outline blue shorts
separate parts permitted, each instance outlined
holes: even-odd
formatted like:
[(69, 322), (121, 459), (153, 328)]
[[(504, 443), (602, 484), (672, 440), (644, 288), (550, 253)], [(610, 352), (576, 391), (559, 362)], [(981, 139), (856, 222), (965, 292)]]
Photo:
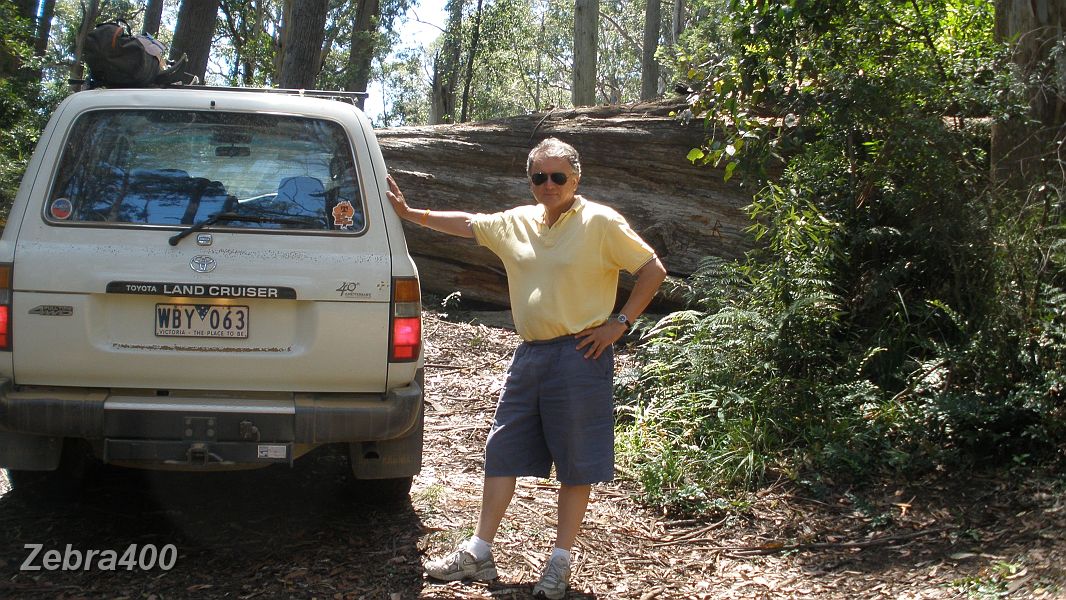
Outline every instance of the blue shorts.
[(609, 346), (598, 359), (583, 358), (588, 348), (576, 349), (579, 340), (571, 335), (544, 342), (524, 342), (516, 349), (496, 410), (493, 427), (486, 443), (485, 476), (519, 476), (548, 477), (554, 462), (557, 479), (568, 486), (610, 481), (614, 474), (613, 350)]

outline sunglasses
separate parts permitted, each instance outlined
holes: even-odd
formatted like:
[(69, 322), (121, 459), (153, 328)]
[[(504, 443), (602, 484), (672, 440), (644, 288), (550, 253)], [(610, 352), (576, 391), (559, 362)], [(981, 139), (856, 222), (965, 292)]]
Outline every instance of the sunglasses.
[(537, 172), (530, 175), (530, 179), (533, 184), (537, 186), (543, 185), (550, 178), (554, 184), (561, 186), (565, 184), (568, 180), (568, 175), (561, 172), (546, 173), (542, 172)]

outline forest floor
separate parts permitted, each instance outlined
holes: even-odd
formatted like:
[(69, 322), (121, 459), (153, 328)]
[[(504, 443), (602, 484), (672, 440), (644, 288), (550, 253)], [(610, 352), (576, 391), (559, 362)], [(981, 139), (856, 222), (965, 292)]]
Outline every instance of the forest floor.
[[(917, 481), (884, 483), (862, 489), (822, 489), (817, 493), (783, 481), (745, 499), (727, 499), (739, 508), (703, 519), (673, 519), (640, 506), (638, 484), (624, 478), (595, 488), (583, 531), (577, 543), (570, 598), (892, 598), (897, 599), (991, 597), (1066, 598), (1066, 479), (1047, 475), (1014, 480), (1009, 473), (957, 476), (943, 473)], [(432, 557), (444, 553), (470, 534), (478, 511), (483, 444), (512, 350), (520, 340), (489, 313), (481, 313), (483, 324), (427, 319), (427, 387), (430, 393), (426, 438), (437, 440), (416, 483), (415, 503), (428, 533), (419, 545), (423, 553)], [(546, 480), (522, 480), (493, 552), (502, 578), (497, 584), (426, 584), (421, 598), (526, 598), (553, 544), (556, 483)], [(618, 363), (623, 369), (627, 358), (623, 352)]]
[[(427, 404), (425, 460), (407, 505), (385, 509), (353, 500), (345, 456), (328, 448), (296, 463), (243, 473), (190, 474), (101, 469), (76, 502), (50, 504), (0, 478), (0, 597), (65, 599), (86, 598), (168, 598), (471, 599), (527, 599), (553, 544), (556, 485), (553, 480), (522, 480), (493, 549), (501, 577), (491, 583), (429, 581), (422, 573), (423, 561), (444, 553), (471, 534), (479, 510), (483, 445), (516, 338), (499, 314), (425, 315)], [(637, 484), (625, 478), (595, 488), (585, 525), (577, 545), (569, 598), (627, 599), (810, 598), (1066, 598), (1066, 479), (1044, 474), (1018, 477), (1009, 472), (959, 475), (945, 472), (919, 481), (881, 483), (856, 489), (826, 485), (816, 491), (783, 481), (747, 498), (726, 498), (736, 508), (697, 520), (668, 517), (640, 505)], [(176, 545), (177, 562), (171, 569), (24, 569), (33, 544), (49, 551)]]

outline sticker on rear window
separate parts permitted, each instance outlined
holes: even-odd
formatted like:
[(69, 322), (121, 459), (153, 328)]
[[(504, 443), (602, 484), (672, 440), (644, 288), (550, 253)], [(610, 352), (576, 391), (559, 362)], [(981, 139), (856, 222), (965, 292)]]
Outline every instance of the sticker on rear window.
[(336, 204), (332, 210), (332, 214), (335, 226), (339, 229), (346, 230), (351, 228), (354, 222), (355, 209), (350, 201), (345, 200)]
[(73, 206), (71, 201), (67, 198), (57, 198), (52, 203), (50, 207), (50, 213), (53, 218), (61, 220), (65, 220), (70, 218), (73, 212)]

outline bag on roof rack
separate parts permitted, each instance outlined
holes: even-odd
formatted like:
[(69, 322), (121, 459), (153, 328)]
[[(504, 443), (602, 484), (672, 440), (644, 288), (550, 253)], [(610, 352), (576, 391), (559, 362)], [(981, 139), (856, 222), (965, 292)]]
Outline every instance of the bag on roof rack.
[(182, 80), (184, 75), (182, 70), (187, 59), (185, 55), (170, 64), (166, 61), (167, 48), (148, 34), (132, 35), (126, 21), (119, 20), (99, 24), (88, 35), (84, 43), (83, 58), (90, 70), (89, 87), (142, 87), (172, 84)]

